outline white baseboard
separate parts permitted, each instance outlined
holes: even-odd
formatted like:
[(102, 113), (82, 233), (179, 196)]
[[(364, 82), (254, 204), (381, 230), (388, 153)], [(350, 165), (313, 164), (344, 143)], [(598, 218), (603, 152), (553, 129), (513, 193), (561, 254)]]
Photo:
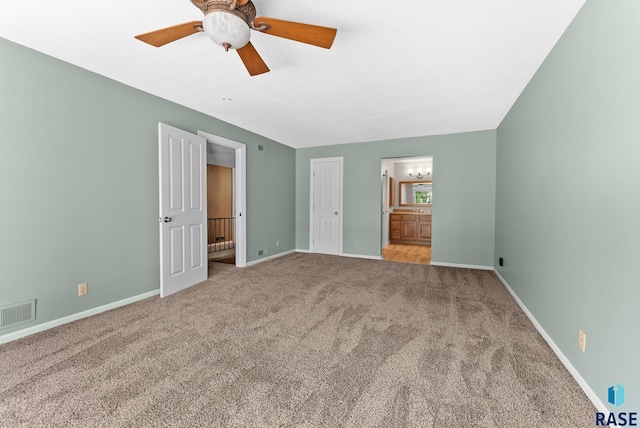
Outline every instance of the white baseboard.
[(30, 327), (1, 336), (0, 337), (0, 345), (6, 343), (43, 331), (71, 322), (123, 306), (154, 296), (159, 295), (160, 289), (145, 293), (108, 304), (71, 315), (47, 322)]
[(432, 261), (431, 260), (430, 265), (435, 266), (449, 267), (460, 268), (464, 268), (482, 270), (494, 270), (493, 266), (472, 265), (466, 264), (448, 263), (442, 262)]
[(538, 331), (549, 345), (565, 367), (574, 378), (585, 393), (595, 406), (599, 412), (602, 412), (608, 415), (609, 411), (603, 402), (599, 399), (598, 395), (594, 392), (570, 361), (563, 353), (553, 340), (508, 284), (498, 271), (494, 269), (494, 272), (517, 303), (533, 324)]
[(290, 250), (284, 252), (269, 256), (256, 260), (249, 262), (246, 263), (246, 267), (252, 266), (266, 261), (280, 257), (297, 252), (297, 250)]
[[(344, 253), (342, 254), (338, 255), (343, 257), (358, 258), (376, 260), (383, 260), (382, 256), (378, 256), (364, 255), (355, 254)], [(307, 249), (296, 249), (295, 252), (303, 253), (307, 253), (311, 254), (311, 251)], [(320, 254), (322, 253), (317, 253)]]
[(344, 257), (357, 258), (365, 259), (378, 260), (383, 260), (382, 256), (378, 256), (364, 255), (354, 254), (344, 253), (340, 255)]

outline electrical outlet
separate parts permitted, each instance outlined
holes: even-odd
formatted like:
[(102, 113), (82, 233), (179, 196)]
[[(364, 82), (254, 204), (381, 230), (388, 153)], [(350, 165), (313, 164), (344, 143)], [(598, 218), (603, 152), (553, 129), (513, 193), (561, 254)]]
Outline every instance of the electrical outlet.
[(78, 296), (83, 296), (87, 294), (88, 292), (88, 283), (85, 282), (85, 283), (78, 284)]
[(280, 240), (276, 241), (276, 247), (279, 247), (279, 241)]
[(355, 243), (356, 246), (359, 246), (360, 245), (360, 241), (358, 240), (356, 240)]
[(504, 266), (504, 260), (501, 256), (499, 259), (499, 266)]
[(586, 352), (586, 335), (583, 331), (579, 329), (578, 345), (582, 352)]

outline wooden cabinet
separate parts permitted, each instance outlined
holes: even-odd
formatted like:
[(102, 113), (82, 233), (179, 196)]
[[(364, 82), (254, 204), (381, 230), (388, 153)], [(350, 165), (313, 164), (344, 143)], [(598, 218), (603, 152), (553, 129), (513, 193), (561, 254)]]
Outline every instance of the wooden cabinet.
[[(429, 215), (429, 219), (428, 221), (420, 219), (421, 220), (418, 224), (418, 232), (417, 239), (420, 241), (431, 241), (431, 219)], [(423, 217), (427, 217), (425, 216), (420, 216)]]
[(393, 243), (409, 243), (427, 245), (431, 244), (431, 214), (420, 214), (408, 213), (396, 214), (392, 213), (390, 217), (390, 241)]
[(401, 236), (401, 223), (400, 219), (394, 219), (392, 214), (391, 216), (390, 225), (390, 241), (399, 240)]

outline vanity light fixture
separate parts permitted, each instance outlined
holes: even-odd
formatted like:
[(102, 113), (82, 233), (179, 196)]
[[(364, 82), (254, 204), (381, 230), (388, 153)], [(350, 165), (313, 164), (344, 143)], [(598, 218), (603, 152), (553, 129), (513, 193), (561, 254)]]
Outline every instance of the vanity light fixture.
[(422, 168), (417, 168), (417, 170), (415, 174), (414, 175), (413, 169), (408, 169), (409, 176), (414, 177), (418, 179), (421, 179), (429, 177), (431, 174), (431, 172), (430, 171), (426, 171), (425, 175), (422, 174)]

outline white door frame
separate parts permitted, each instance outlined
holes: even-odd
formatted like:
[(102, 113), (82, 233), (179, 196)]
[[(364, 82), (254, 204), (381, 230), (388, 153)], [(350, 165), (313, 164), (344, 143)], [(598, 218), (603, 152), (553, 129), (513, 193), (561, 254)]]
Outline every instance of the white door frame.
[(198, 131), (198, 135), (206, 138), (208, 142), (221, 145), (235, 150), (235, 189), (236, 223), (236, 241), (235, 245), (236, 249), (236, 267), (246, 267), (246, 145), (242, 143), (202, 131)]
[(381, 206), (382, 212), (382, 236), (381, 240), (382, 246), (382, 250), (389, 242), (389, 198), (390, 188), (389, 170), (383, 167), (382, 177), (382, 202)]
[(309, 205), (310, 213), (309, 242), (309, 252), (314, 253), (314, 245), (314, 178), (315, 164), (322, 162), (339, 162), (339, 172), (340, 176), (339, 191), (339, 199), (338, 220), (339, 224), (338, 231), (338, 255), (343, 256), (343, 209), (344, 205), (343, 200), (343, 157), (334, 157), (330, 158), (318, 158), (310, 159), (310, 170), (309, 174), (310, 180), (310, 196)]

